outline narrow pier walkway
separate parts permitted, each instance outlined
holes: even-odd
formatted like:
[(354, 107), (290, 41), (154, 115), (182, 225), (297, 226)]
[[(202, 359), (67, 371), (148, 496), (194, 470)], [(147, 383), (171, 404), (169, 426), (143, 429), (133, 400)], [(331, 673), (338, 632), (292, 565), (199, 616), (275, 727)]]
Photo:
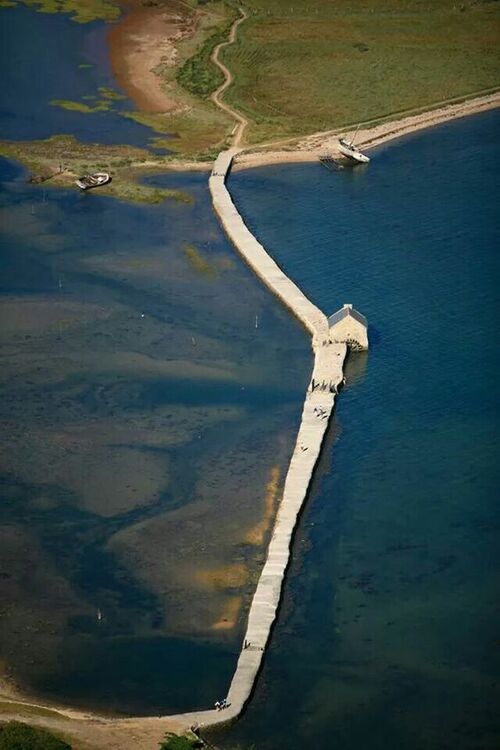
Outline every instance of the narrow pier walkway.
[(234, 719), (239, 715), (251, 694), (279, 605), (284, 577), (289, 560), (292, 537), (299, 513), (303, 505), (335, 402), (336, 392), (343, 379), (343, 366), (346, 353), (346, 343), (330, 343), (328, 319), (283, 272), (247, 228), (232, 200), (225, 183), (233, 159), (238, 150), (234, 148), (220, 154), (215, 163), (209, 183), (214, 207), (227, 234), (246, 262), (269, 288), (289, 308), (311, 333), (314, 356), (314, 366), (303, 409), (301, 423), (286, 479), (283, 493), (265, 563), (251, 604), (246, 632), (236, 669), (227, 696), (228, 708), (176, 715), (172, 718), (188, 727), (194, 724), (205, 727)]

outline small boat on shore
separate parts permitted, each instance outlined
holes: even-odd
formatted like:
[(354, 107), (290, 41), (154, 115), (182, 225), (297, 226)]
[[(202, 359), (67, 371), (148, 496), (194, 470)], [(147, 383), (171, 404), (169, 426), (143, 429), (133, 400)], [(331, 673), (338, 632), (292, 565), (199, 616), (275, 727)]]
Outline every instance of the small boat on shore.
[(359, 125), (354, 135), (349, 142), (348, 140), (341, 138), (338, 141), (338, 149), (341, 154), (347, 158), (353, 161), (360, 163), (367, 163), (371, 160), (369, 157), (361, 153), (354, 145), (354, 141), (356, 136), (359, 129)]
[(98, 173), (88, 174), (83, 176), (79, 178), (75, 181), (77, 186), (82, 190), (86, 190), (94, 188), (99, 187), (108, 183), (111, 181), (111, 177), (109, 173), (103, 172), (96, 172)]
[(353, 161), (361, 163), (368, 163), (370, 160), (370, 158), (362, 153), (354, 146), (352, 142), (348, 142), (343, 139), (339, 139), (338, 144), (338, 149), (342, 155)]

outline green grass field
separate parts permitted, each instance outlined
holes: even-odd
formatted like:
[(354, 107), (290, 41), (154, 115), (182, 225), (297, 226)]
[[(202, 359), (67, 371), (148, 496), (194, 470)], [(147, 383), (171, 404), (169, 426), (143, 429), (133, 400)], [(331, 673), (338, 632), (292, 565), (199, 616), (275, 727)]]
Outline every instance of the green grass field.
[(459, 96), (467, 96), (500, 85), (498, 45), (500, 38), (500, 3), (483, 0), (305, 0), (245, 0), (244, 6), (252, 15), (240, 28), (237, 44), (224, 50), (221, 57), (235, 75), (235, 82), (226, 95), (226, 101), (244, 113), (252, 122), (246, 133), (247, 142), (252, 143), (310, 133), (399, 113), (405, 110), (430, 107), (439, 102)]

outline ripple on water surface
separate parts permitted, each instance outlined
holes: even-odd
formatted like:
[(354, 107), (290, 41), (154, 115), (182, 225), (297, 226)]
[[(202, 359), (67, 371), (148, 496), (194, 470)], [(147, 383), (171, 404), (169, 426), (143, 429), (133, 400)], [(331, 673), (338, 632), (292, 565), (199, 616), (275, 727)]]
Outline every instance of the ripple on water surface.
[(327, 313), (350, 301), (369, 318), (371, 345), (368, 355), (350, 358), (347, 387), (339, 400), (336, 417), (298, 534), (282, 612), (254, 699), (244, 717), (217, 744), (232, 746), (237, 741), (266, 750), (333, 747), (339, 750), (402, 748), (494, 748), (500, 745), (498, 678), (498, 471), (498, 231), (499, 113), (490, 112), (417, 134), (377, 149), (368, 168), (330, 173), (318, 165), (280, 166), (232, 174), (230, 190), (249, 226), (287, 272)]
[(0, 569), (2, 573), (0, 638), (2, 663), (14, 681), (34, 695), (102, 710), (151, 713), (206, 707), (226, 689), (234, 667), (248, 603), (264, 551), (296, 429), (311, 362), (308, 337), (235, 256), (213, 216), (204, 175), (177, 175), (163, 181), (190, 192), (192, 205), (171, 202), (145, 207), (71, 190), (46, 190), (25, 184), (25, 174), (2, 161), (1, 221), (5, 234), (0, 250), (3, 275), (0, 287), (0, 336), (2, 345)]
[[(100, 21), (82, 24), (73, 21), (65, 14), (46, 14), (21, 6), (0, 8), (0, 61), (2, 69), (2, 85), (0, 89), (0, 138), (14, 140), (42, 139), (59, 134), (72, 135), (84, 143), (147, 145), (154, 133), (148, 128), (119, 114), (135, 110), (134, 104), (116, 86), (108, 56), (106, 37), (109, 25)], [(98, 105), (109, 108), (105, 111), (85, 112), (73, 111), (52, 102), (78, 102), (92, 109)]]

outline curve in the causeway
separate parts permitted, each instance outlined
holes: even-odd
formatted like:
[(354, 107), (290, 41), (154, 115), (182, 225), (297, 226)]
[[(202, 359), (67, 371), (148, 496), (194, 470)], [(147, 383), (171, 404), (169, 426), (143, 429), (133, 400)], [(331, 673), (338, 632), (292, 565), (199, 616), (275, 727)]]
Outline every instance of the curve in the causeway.
[(211, 61), (221, 70), (224, 75), (225, 80), (210, 97), (215, 105), (230, 115), (237, 121), (237, 125), (233, 133), (233, 147), (239, 146), (245, 129), (248, 124), (248, 120), (231, 107), (222, 101), (221, 97), (226, 90), (232, 83), (233, 77), (230, 71), (219, 59), (219, 54), (221, 49), (232, 44), (236, 41), (237, 30), (239, 25), (249, 16), (244, 9), (240, 8), (240, 17), (236, 19), (231, 28), (228, 40), (217, 45), (214, 49), (211, 55)]
[(251, 604), (246, 632), (236, 669), (227, 696), (228, 708), (173, 716), (187, 727), (195, 723), (203, 728), (236, 718), (243, 709), (251, 694), (279, 605), (284, 577), (289, 561), (292, 538), (298, 517), (306, 496), (334, 404), (336, 392), (343, 378), (343, 366), (346, 353), (346, 344), (330, 342), (327, 318), (283, 272), (248, 229), (231, 199), (225, 181), (237, 149), (231, 149), (220, 154), (215, 163), (209, 182), (214, 207), (227, 234), (250, 267), (311, 332), (314, 363), (311, 381), (306, 394), (298, 436), (286, 478), (283, 495), (277, 515), (265, 563)]
[[(286, 478), (283, 492), (265, 562), (251, 603), (246, 631), (237, 664), (226, 699), (228, 707), (223, 710), (198, 711), (160, 717), (125, 718), (112, 720), (116, 727), (140, 727), (168, 721), (167, 729), (174, 726), (178, 732), (186, 731), (196, 725), (201, 728), (217, 725), (235, 719), (242, 711), (251, 694), (279, 606), (283, 582), (289, 559), (293, 533), (306, 496), (334, 405), (336, 392), (343, 379), (343, 366), (346, 354), (346, 344), (330, 342), (327, 318), (283, 272), (247, 228), (233, 202), (225, 184), (237, 148), (220, 153), (215, 163), (209, 182), (214, 207), (226, 232), (246, 262), (269, 288), (289, 308), (311, 333), (314, 363), (310, 384), (306, 393), (298, 435)], [(105, 718), (71, 709), (57, 708), (55, 712), (73, 719), (106, 722)], [(21, 701), (14, 701), (19, 705), (37, 705)]]

